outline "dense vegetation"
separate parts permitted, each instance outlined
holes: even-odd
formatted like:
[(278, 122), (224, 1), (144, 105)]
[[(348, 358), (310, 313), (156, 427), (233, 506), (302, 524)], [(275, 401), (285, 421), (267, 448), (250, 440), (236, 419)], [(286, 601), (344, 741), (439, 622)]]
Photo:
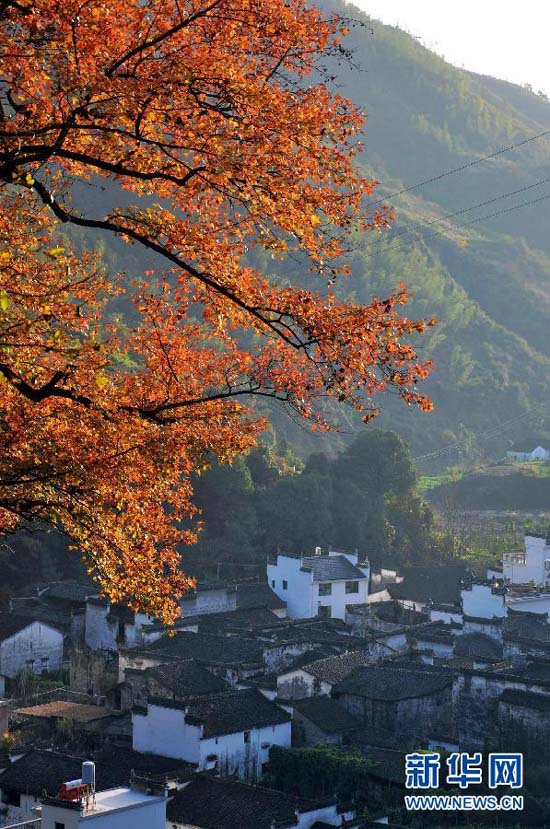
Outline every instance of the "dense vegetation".
[(374, 564), (409, 563), (425, 560), (432, 548), (431, 513), (418, 493), (416, 475), (405, 442), (395, 433), (372, 429), (357, 436), (350, 446), (333, 458), (321, 453), (313, 453), (302, 468), (288, 447), (281, 445), (271, 448), (264, 446), (229, 466), (217, 466), (196, 480), (197, 503), (202, 508), (205, 527), (197, 545), (185, 553), (186, 565), (199, 574), (223, 577), (265, 575), (265, 555), (278, 549), (289, 552), (313, 554), (315, 546), (356, 549), (368, 556)]
[(336, 797), (340, 802), (348, 803), (352, 800), (359, 811), (367, 802), (367, 772), (374, 764), (358, 752), (343, 749), (334, 745), (322, 744), (314, 747), (304, 748), (284, 748), (274, 745), (270, 750), (269, 772), (264, 781), (269, 786), (295, 795), (313, 800), (319, 800)]
[(464, 510), (488, 510), (534, 512), (550, 512), (550, 463), (539, 464), (510, 465), (492, 466), (481, 470), (463, 474), (453, 480), (447, 476), (438, 484), (429, 489), (428, 494), (430, 501), (440, 508), (447, 503), (452, 502), (456, 508)]

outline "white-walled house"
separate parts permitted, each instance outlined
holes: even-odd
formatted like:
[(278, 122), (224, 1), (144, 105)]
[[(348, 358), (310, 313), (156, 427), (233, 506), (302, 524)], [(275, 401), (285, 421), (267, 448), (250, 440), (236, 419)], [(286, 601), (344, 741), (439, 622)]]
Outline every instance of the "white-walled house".
[(181, 759), (197, 765), (198, 771), (216, 767), (222, 775), (236, 774), (247, 780), (260, 779), (263, 765), (269, 760), (269, 750), (272, 745), (291, 746), (291, 715), (264, 696), (256, 688), (228, 691), (184, 702), (150, 697), (146, 708), (133, 710), (133, 747), (136, 751)]
[(64, 637), (63, 633), (54, 627), (43, 622), (34, 621), (7, 613), (0, 613), (0, 674), (7, 677), (13, 678), (22, 670), (26, 668), (31, 670), (35, 673), (41, 673), (58, 669), (62, 666)]
[(42, 804), (40, 829), (166, 829), (166, 797), (164, 793), (152, 794), (125, 787), (119, 787), (95, 793), (95, 796), (81, 802), (80, 809), (78, 803), (66, 802), (52, 798), (46, 798)]
[(499, 583), (473, 583), (461, 590), (461, 599), (465, 624), (465, 630), (474, 630), (476, 622), (498, 623), (508, 616), (509, 611), (540, 614), (548, 614), (550, 619), (550, 591), (523, 584), (514, 588), (513, 584), (505, 585)]
[(290, 619), (309, 618), (320, 616), (345, 620), (347, 605), (364, 604), (368, 599), (370, 567), (368, 560), (360, 561), (357, 553), (341, 553), (333, 550), (324, 556), (317, 547), (317, 554), (313, 556), (294, 556), (278, 553), (267, 563), (267, 577), (269, 586), (287, 605), (287, 614)]
[(529, 534), (524, 536), (524, 552), (508, 553), (503, 555), (503, 577), (506, 582), (513, 584), (525, 584), (532, 583), (537, 586), (542, 586), (550, 583), (550, 539), (548, 535), (544, 536), (540, 535)]
[(530, 444), (516, 444), (507, 453), (507, 459), (515, 461), (550, 461), (550, 448), (543, 446), (534, 441)]

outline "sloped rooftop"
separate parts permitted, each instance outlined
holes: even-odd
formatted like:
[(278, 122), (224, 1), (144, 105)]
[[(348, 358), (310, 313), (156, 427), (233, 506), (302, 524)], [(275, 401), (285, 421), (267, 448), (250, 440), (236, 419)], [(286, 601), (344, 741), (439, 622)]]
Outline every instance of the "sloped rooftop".
[(183, 710), (187, 711), (186, 720), (190, 723), (204, 725), (203, 735), (205, 738), (242, 732), (285, 723), (291, 720), (290, 714), (268, 699), (255, 688), (246, 688), (200, 697), (186, 703), (154, 697), (149, 699), (149, 705)]
[(334, 801), (312, 802), (278, 791), (226, 779), (197, 775), (185, 788), (177, 792), (167, 805), (167, 823), (176, 822), (201, 829), (270, 829), (274, 825), (297, 826), (296, 812), (305, 812), (314, 810)]
[(446, 671), (429, 671), (405, 669), (401, 666), (373, 665), (359, 667), (333, 689), (335, 694), (349, 694), (369, 699), (390, 702), (426, 696), (436, 693), (452, 686), (453, 678), (451, 673)]
[(503, 657), (503, 649), (501, 644), (492, 637), (482, 633), (476, 632), (463, 634), (455, 638), (454, 652), (455, 656), (471, 657), (475, 659), (491, 661), (500, 661)]
[(326, 581), (341, 580), (359, 580), (367, 578), (365, 574), (356, 566), (351, 563), (344, 555), (336, 555), (332, 556), (315, 556), (302, 558), (302, 563), (301, 570), (313, 573), (313, 580), (322, 582)]
[(354, 731), (357, 727), (357, 720), (335, 700), (328, 696), (323, 695), (292, 702), (292, 706), (296, 711), (315, 725), (327, 735), (339, 735)]
[(147, 669), (147, 673), (156, 681), (170, 692), (179, 696), (196, 696), (215, 693), (227, 690), (228, 686), (225, 681), (210, 672), (194, 659), (185, 660), (172, 662)]
[(330, 684), (334, 684), (342, 681), (359, 666), (366, 664), (373, 659), (368, 652), (364, 650), (358, 650), (345, 653), (314, 661), (302, 666), (302, 670), (322, 681)]
[(430, 602), (455, 605), (460, 604), (460, 596), (461, 582), (470, 578), (470, 571), (463, 562), (449, 562), (444, 565), (432, 565), (402, 567), (399, 572), (403, 579), (402, 583), (388, 584), (388, 590), (393, 599), (407, 599), (424, 604)]
[(273, 610), (278, 609), (282, 609), (286, 607), (286, 603), (280, 599), (265, 581), (260, 583), (240, 583), (235, 586), (236, 594), (236, 604), (238, 610), (265, 608)]
[(165, 635), (148, 646), (148, 651), (152, 653), (177, 657), (181, 659), (193, 659), (206, 664), (224, 664), (228, 665), (241, 664), (263, 664), (263, 651), (261, 645), (255, 640), (235, 636), (231, 637), (219, 636), (208, 634), (179, 631), (172, 637)]

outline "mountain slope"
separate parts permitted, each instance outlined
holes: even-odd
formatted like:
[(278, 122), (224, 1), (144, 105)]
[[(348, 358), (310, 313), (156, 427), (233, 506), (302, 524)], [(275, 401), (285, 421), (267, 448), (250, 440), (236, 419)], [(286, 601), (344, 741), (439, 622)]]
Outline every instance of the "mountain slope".
[[(372, 20), (350, 4), (321, 2), (324, 11), (335, 11), (362, 23), (353, 25), (349, 41), (359, 69), (343, 65), (334, 68), (339, 91), (359, 104), (368, 114), (363, 165), (380, 182), (378, 198), (387, 198), (397, 216), (394, 228), (382, 239), (367, 235), (357, 243), (351, 288), (360, 299), (388, 289), (402, 278), (415, 292), (412, 311), (437, 315), (439, 324), (423, 345), (423, 351), (433, 356), (437, 368), (428, 384), (437, 409), (428, 418), (387, 406), (382, 425), (398, 429), (411, 441), (414, 454), (425, 454), (459, 440), (462, 456), (504, 452), (508, 441), (528, 430), (549, 428), (550, 366), (550, 134), (533, 140), (534, 136), (550, 128), (550, 102), (524, 88), (454, 68), (404, 32)], [(515, 417), (517, 421), (502, 434), (485, 435)], [(457, 211), (465, 211), (443, 223), (434, 220)], [(530, 200), (541, 200), (517, 209), (510, 209)], [(481, 202), (492, 202), (474, 210), (466, 209)], [(416, 183), (437, 177), (435, 181), (416, 187)], [(476, 160), (489, 154), (495, 156), (478, 164)], [(460, 166), (462, 171), (438, 177)], [(500, 149), (521, 144), (507, 153)], [(500, 198), (517, 189), (524, 192)], [(503, 210), (502, 215), (482, 218)], [(391, 197), (405, 188), (408, 192)]]

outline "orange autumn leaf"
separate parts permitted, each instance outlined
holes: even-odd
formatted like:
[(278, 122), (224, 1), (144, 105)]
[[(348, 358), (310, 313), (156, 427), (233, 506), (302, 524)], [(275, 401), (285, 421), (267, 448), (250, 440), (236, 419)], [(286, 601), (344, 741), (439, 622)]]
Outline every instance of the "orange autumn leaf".
[[(346, 34), (346, 25), (299, 0), (63, 0), (7, 0), (0, 4), (0, 183), (0, 398), (0, 529), (5, 533), (39, 519), (62, 527), (78, 546), (106, 595), (170, 622), (177, 613), (177, 597), (193, 583), (181, 570), (180, 550), (195, 540), (198, 524), (190, 478), (214, 457), (225, 463), (251, 448), (265, 424), (251, 406), (256, 396), (280, 400), (320, 431), (331, 427), (321, 413), (327, 394), (372, 419), (377, 412), (370, 399), (389, 388), (425, 411), (432, 405), (416, 388), (431, 366), (419, 360), (409, 340), (432, 322), (409, 320), (398, 312), (407, 299), (403, 285), (391, 296), (365, 305), (325, 297), (324, 286), (348, 271), (340, 256), (352, 231), (385, 227), (392, 215), (384, 208), (369, 216), (363, 206), (375, 186), (353, 166), (364, 116), (348, 101), (329, 91), (313, 72)], [(156, 256), (160, 271), (132, 281), (106, 272), (90, 250), (77, 254), (59, 233), (69, 225), (117, 236)], [(274, 283), (246, 263), (246, 253), (263, 246), (278, 258), (303, 252), (320, 279), (319, 292)], [(126, 324), (110, 314), (110, 302), (122, 293), (135, 304), (135, 312)], [(104, 213), (95, 198), (82, 197), (83, 184), (106, 188)]]

